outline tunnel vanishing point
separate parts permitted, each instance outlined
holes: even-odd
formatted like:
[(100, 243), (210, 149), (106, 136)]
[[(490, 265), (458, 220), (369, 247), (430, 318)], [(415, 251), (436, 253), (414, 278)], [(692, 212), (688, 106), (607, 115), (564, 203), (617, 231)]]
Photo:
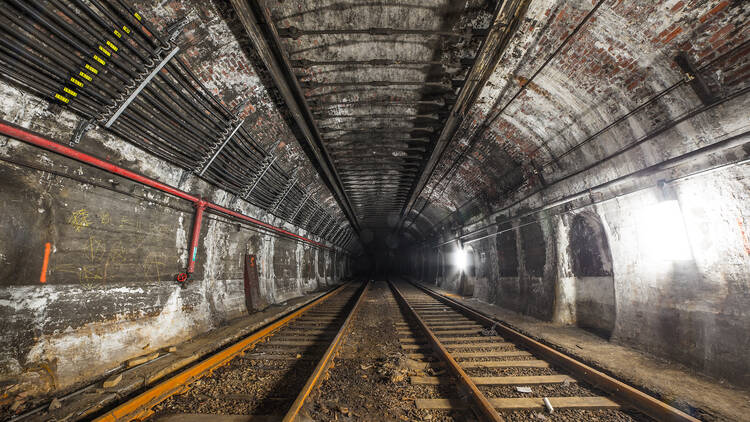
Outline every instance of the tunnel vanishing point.
[(743, 0), (4, 0), (0, 6), (0, 421), (188, 421), (750, 421), (750, 2)]

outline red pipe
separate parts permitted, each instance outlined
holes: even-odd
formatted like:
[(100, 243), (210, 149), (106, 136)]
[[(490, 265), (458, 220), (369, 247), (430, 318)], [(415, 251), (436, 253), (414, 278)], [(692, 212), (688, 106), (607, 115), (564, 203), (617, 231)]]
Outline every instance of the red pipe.
[(178, 197), (193, 202), (197, 207), (193, 232), (193, 237), (191, 241), (191, 252), (188, 271), (190, 272), (194, 266), (195, 256), (203, 209), (209, 208), (229, 216), (245, 221), (273, 232), (292, 237), (313, 245), (328, 249), (330, 248), (320, 243), (237, 212), (225, 208), (213, 203), (204, 201), (200, 198), (183, 191), (118, 166), (109, 162), (62, 145), (30, 131), (16, 126), (0, 118), (0, 134), (13, 138), (99, 168), (109, 172)]
[(192, 274), (194, 271), (196, 257), (203, 215), (207, 202), (202, 200), (195, 204), (196, 210), (191, 240), (189, 261), (187, 271), (188, 274)]

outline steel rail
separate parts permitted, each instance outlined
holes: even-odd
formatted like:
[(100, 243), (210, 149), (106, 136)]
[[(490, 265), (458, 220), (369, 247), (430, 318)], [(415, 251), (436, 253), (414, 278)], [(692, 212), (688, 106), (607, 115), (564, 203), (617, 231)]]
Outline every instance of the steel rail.
[(339, 349), (351, 323), (359, 309), (370, 285), (369, 281), (366, 281), (364, 286), (361, 290), (358, 297), (349, 314), (314, 370), (312, 374), (308, 379), (302, 390), (299, 394), (282, 420), (282, 422), (293, 422), (297, 420), (297, 417), (305, 402), (314, 389), (318, 387), (327, 371), (331, 367), (334, 358), (338, 353)]
[(520, 343), (529, 349), (532, 353), (561, 367), (572, 373), (576, 377), (596, 387), (613, 395), (621, 401), (631, 404), (649, 416), (659, 421), (682, 422), (699, 422), (699, 420), (639, 390), (554, 349), (539, 342), (511, 328), (501, 321), (490, 317), (455, 300), (442, 295), (420, 284), (409, 280), (407, 281), (430, 296), (462, 313), (468, 317), (490, 326), (494, 326), (500, 336), (514, 342)]
[(293, 321), (315, 306), (340, 293), (348, 284), (342, 284), (341, 286), (260, 330), (185, 370), (159, 383), (133, 398), (100, 416), (92, 421), (97, 422), (114, 422), (145, 418), (153, 413), (151, 409), (158, 404), (173, 395), (181, 393), (187, 389), (187, 385), (199, 379), (243, 353), (280, 329)]
[(499, 422), (504, 421), (486, 397), (478, 388), (467, 374), (463, 370), (412, 306), (408, 302), (396, 286), (389, 280), (387, 281), (397, 300), (407, 309), (409, 313), (416, 321), (426, 336), (428, 341), (437, 355), (445, 361), (446, 365), (458, 381), (458, 386), (463, 389), (467, 393), (476, 406), (475, 411), (481, 420)]

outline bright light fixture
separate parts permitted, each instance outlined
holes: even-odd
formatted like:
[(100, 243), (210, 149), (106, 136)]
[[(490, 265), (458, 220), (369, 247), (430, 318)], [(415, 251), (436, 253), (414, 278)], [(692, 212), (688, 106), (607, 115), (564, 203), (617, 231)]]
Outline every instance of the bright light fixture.
[(664, 261), (681, 261), (693, 259), (678, 200), (665, 200), (643, 210), (640, 214), (640, 220), (638, 224), (641, 229), (641, 239), (645, 241), (641, 246), (647, 253), (649, 257)]
[(463, 249), (459, 247), (454, 254), (454, 263), (457, 268), (461, 271), (465, 271), (468, 263), (468, 259), (467, 252)]

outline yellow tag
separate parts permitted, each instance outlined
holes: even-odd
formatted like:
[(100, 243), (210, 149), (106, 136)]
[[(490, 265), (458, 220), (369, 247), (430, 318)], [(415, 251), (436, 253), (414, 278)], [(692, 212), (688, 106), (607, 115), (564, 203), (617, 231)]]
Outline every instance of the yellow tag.
[(55, 94), (55, 98), (65, 103), (68, 103), (69, 101), (69, 99), (59, 94)]
[(74, 97), (78, 96), (77, 95), (77, 93), (66, 87), (64, 87), (63, 91), (69, 94)]
[(98, 70), (94, 68), (88, 64), (87, 65), (86, 63), (85, 68), (94, 74), (98, 74)]
[(122, 36), (120, 32), (116, 30), (113, 31), (115, 35), (119, 38), (123, 37)]
[(123, 26), (122, 29), (123, 29), (125, 33), (129, 34), (131, 32), (129, 28), (127, 26)]
[(117, 52), (118, 50), (118, 49), (112, 42), (108, 41), (106, 41), (107, 46), (109, 46), (113, 51)]
[(76, 79), (71, 77), (70, 80), (71, 82), (80, 87), (83, 87), (84, 85), (84, 84)]
[(136, 12), (135, 14), (134, 12), (134, 16), (140, 21), (141, 21), (141, 16)]
[(104, 60), (100, 58), (96, 55), (94, 55), (93, 58), (95, 60), (101, 64), (101, 65), (105, 65), (106, 64)]
[(103, 46), (99, 45), (99, 50), (101, 51), (109, 57), (111, 56), (111, 53), (106, 49)]
[(88, 81), (92, 81), (92, 77), (87, 74), (81, 71), (80, 73), (79, 71), (79, 76), (80, 76)]

